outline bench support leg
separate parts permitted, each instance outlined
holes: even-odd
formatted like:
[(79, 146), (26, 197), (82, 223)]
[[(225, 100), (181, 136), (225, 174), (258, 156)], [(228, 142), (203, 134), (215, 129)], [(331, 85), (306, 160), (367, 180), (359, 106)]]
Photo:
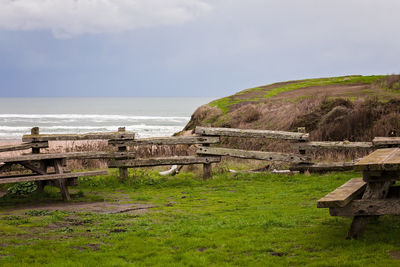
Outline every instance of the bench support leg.
[[(362, 199), (381, 199), (386, 198), (387, 194), (388, 194), (390, 185), (392, 184), (390, 180), (385, 182), (373, 182), (367, 184), (367, 187), (363, 196)], [(354, 216), (352, 223), (345, 239), (356, 239), (362, 235), (371, 218), (375, 217), (377, 216)]]
[[(62, 197), (64, 201), (68, 201), (71, 200), (67, 185), (66, 184), (66, 180), (64, 179), (58, 179), (58, 183)], [(58, 173), (63, 173), (63, 171), (61, 165), (61, 161), (59, 160), (55, 160), (54, 163), (55, 172)]]

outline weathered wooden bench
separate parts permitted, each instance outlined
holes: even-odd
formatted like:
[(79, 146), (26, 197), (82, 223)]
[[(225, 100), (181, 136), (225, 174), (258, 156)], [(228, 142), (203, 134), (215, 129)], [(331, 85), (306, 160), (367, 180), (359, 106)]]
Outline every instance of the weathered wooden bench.
[[(40, 148), (48, 148), (48, 141), (95, 140), (107, 140), (111, 139), (122, 140), (130, 140), (134, 138), (134, 133), (127, 133), (121, 127), (120, 131), (113, 133), (66, 134), (40, 135), (38, 127), (34, 127), (31, 132), (31, 135), (24, 135), (22, 139), (25, 143), (17, 145), (4, 146), (0, 147), (0, 152), (5, 152), (29, 149), (32, 149), (32, 154), (24, 154), (17, 156), (0, 157), (0, 184), (32, 181), (36, 182), (40, 190), (43, 190), (44, 186), (49, 185), (55, 185), (59, 187), (64, 200), (70, 200), (70, 196), (68, 190), (68, 186), (76, 185), (78, 177), (101, 175), (108, 174), (107, 170), (76, 172), (65, 171), (62, 167), (66, 165), (66, 160), (73, 159), (107, 159), (109, 160), (134, 158), (136, 154), (128, 152), (76, 152), (54, 153), (40, 153)], [(32, 172), (28, 174), (4, 175), (5, 171), (15, 164), (21, 165), (26, 169)], [(49, 167), (53, 167), (54, 171), (49, 173)]]
[(350, 228), (347, 234), (347, 238), (357, 238), (362, 235), (371, 217), (382, 215), (400, 215), (400, 186), (393, 186), (393, 181), (400, 180), (400, 148), (386, 148), (384, 149), (378, 149), (355, 164), (355, 169), (363, 172), (363, 179), (357, 178), (351, 180), (331, 193), (319, 200), (317, 206), (320, 208), (329, 208), (331, 216), (335, 216), (354, 217)]

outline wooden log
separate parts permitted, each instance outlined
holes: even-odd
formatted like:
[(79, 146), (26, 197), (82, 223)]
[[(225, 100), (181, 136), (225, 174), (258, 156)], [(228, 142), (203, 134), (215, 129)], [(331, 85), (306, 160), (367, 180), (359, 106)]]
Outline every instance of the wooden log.
[(306, 171), (313, 172), (325, 172), (342, 171), (346, 171), (353, 170), (354, 166), (354, 163), (350, 162), (334, 162), (330, 163), (323, 163), (307, 164), (303, 164), (293, 165), (288, 168), (292, 171), (298, 171), (302, 172)]
[(400, 137), (375, 137), (372, 142), (373, 144), (376, 148), (389, 147), (399, 147), (400, 145)]
[(36, 175), (24, 177), (24, 176), (9, 178), (1, 178), (0, 180), (0, 184), (14, 183), (32, 181), (39, 181), (48, 180), (61, 179), (79, 177), (90, 176), (105, 175), (108, 173), (106, 169), (101, 171), (92, 171), (84, 172), (70, 173), (54, 174), (40, 175)]
[(391, 215), (400, 215), (400, 199), (382, 199), (378, 200), (364, 199), (362, 200), (354, 200), (345, 207), (338, 207), (330, 208), (330, 215), (335, 216), (351, 217), (354, 216), (366, 216), (366, 215), (370, 216)]
[(16, 156), (0, 158), (0, 162), (14, 162), (33, 161), (49, 159), (118, 159), (131, 158), (135, 158), (135, 152), (65, 152), (66, 153), (31, 154)]
[(366, 184), (361, 178), (353, 178), (344, 184), (322, 198), (317, 202), (317, 207), (319, 208), (340, 207), (344, 207), (354, 199), (360, 196), (365, 190)]
[(309, 136), (309, 133), (289, 132), (281, 131), (259, 130), (242, 129), (228, 128), (214, 128), (200, 127), (196, 127), (195, 133), (200, 135), (219, 136), (237, 137), (252, 138), (267, 138), (272, 139), (295, 140), (308, 140)]
[(212, 155), (227, 156), (248, 159), (252, 159), (272, 161), (278, 161), (298, 163), (310, 162), (310, 158), (300, 155), (283, 153), (273, 152), (250, 151), (244, 150), (226, 148), (212, 147), (199, 147), (196, 154), (205, 155)]
[(183, 166), (184, 165), (177, 166), (179, 165), (173, 165), (169, 170), (160, 172), (158, 173), (163, 176), (169, 175), (173, 176), (179, 173)]
[(14, 151), (25, 150), (35, 148), (47, 148), (48, 146), (48, 142), (40, 142), (36, 143), (26, 143), (11, 145), (0, 146), (0, 152), (7, 152)]
[(370, 142), (349, 142), (343, 141), (339, 142), (333, 141), (335, 142), (318, 142), (314, 141), (312, 142), (306, 142), (298, 144), (292, 145), (295, 147), (299, 149), (300, 150), (309, 150), (330, 149), (366, 149), (373, 148), (373, 144)]
[(38, 135), (24, 135), (22, 139), (23, 142), (31, 142), (52, 141), (66, 141), (89, 140), (100, 140), (119, 139), (123, 139), (130, 140), (134, 139), (135, 133), (131, 132), (110, 132), (108, 133), (97, 133), (75, 134), (52, 134), (46, 135), (42, 134)]
[(111, 168), (128, 167), (126, 168), (145, 167), (155, 166), (170, 165), (181, 165), (200, 164), (220, 162), (221, 157), (206, 157), (184, 156), (180, 156), (178, 157), (152, 158), (139, 159), (127, 160), (112, 160), (108, 163), (108, 167)]
[(128, 146), (153, 145), (175, 145), (184, 144), (188, 145), (197, 144), (211, 144), (220, 142), (220, 138), (218, 137), (193, 136), (174, 136), (172, 137), (145, 138), (132, 140), (109, 140), (107, 144), (117, 146), (123, 145)]

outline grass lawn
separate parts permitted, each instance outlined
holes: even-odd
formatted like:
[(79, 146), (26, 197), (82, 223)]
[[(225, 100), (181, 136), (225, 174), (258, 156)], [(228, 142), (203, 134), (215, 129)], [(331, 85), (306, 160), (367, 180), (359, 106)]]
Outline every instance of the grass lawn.
[(173, 177), (161, 177), (151, 172), (135, 170), (136, 179), (131, 179), (123, 184), (118, 182), (115, 176), (80, 179), (80, 185), (73, 191), (73, 202), (83, 201), (128, 202), (154, 205), (148, 212), (138, 213), (129, 212), (110, 214), (89, 212), (51, 211), (30, 209), (9, 211), (18, 203), (18, 207), (42, 201), (59, 201), (60, 197), (55, 188), (49, 188), (43, 193), (17, 199), (6, 197), (0, 198), (0, 266), (33, 266), (38, 265), (61, 266), (143, 266), (147, 265), (170, 266), (229, 266), (233, 265), (256, 266), (400, 266), (400, 218), (385, 215), (369, 226), (361, 240), (344, 240), (351, 220), (347, 218), (330, 217), (327, 209), (316, 209), (316, 201), (351, 178), (361, 175), (357, 173), (314, 175), (309, 176), (301, 175), (289, 176), (266, 174), (217, 174), (211, 180), (203, 181), (191, 173), (183, 173)]

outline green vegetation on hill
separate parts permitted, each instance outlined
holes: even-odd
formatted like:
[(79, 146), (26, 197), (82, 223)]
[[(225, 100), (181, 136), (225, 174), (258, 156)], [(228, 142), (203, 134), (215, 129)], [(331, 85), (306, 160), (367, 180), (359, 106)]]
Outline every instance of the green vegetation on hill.
[[(281, 85), (279, 83), (274, 86), (272, 84), (272, 89), (269, 88), (269, 86), (252, 88), (241, 91), (234, 95), (227, 97), (222, 98), (209, 103), (210, 106), (215, 106), (222, 110), (224, 114), (228, 112), (230, 107), (234, 104), (251, 101), (255, 102), (269, 98), (277, 95), (281, 93), (293, 90), (315, 86), (324, 86), (338, 84), (338, 85), (355, 84), (372, 84), (385, 77), (386, 76), (381, 75), (373, 76), (366, 76), (356, 75), (354, 76), (348, 76), (327, 78), (309, 79), (296, 81), (285, 83)], [(248, 98), (245, 96), (255, 92), (262, 92), (262, 94), (257, 94), (257, 96), (250, 98)]]
[[(182, 173), (174, 177), (161, 177), (154, 173), (136, 170), (136, 180), (132, 179), (123, 184), (118, 182), (114, 175), (108, 177), (84, 178), (73, 195), (73, 201), (101, 200), (107, 203), (138, 203), (155, 205), (146, 212), (138, 213), (133, 212), (106, 214), (87, 211), (52, 211), (28, 209), (16, 210), (12, 205), (6, 213), (3, 206), (13, 199), (2, 199), (3, 212), (0, 216), (0, 231), (1, 237), (0, 266), (149, 266), (236, 266), (399, 266), (399, 248), (400, 222), (399, 217), (384, 216), (368, 227), (364, 237), (359, 240), (344, 240), (351, 219), (331, 217), (327, 209), (316, 209), (316, 203), (318, 199), (353, 177), (359, 176), (358, 172), (307, 176), (303, 175), (287, 176), (267, 174), (219, 174), (204, 182), (190, 173)], [(44, 197), (53, 202), (61, 197), (51, 188), (47, 188)], [(32, 195), (18, 201), (32, 203)]]

